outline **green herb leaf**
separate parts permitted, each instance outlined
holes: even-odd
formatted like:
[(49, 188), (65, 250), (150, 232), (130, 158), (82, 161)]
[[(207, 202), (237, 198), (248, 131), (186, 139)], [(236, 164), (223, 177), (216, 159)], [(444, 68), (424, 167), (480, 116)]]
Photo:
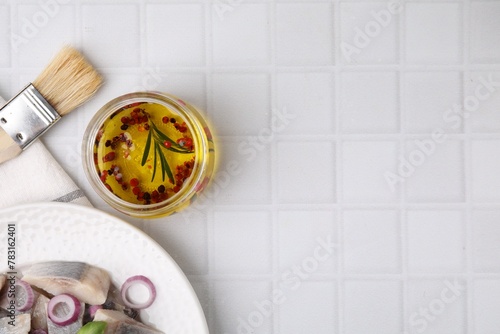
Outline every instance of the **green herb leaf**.
[(148, 137), (146, 141), (144, 152), (142, 160), (141, 165), (144, 166), (147, 160), (149, 153), (151, 145), (152, 134), (152, 130), (150, 128), (148, 135)]
[(157, 155), (158, 153), (157, 148), (157, 144), (155, 144), (154, 147), (154, 157), (153, 168), (153, 172), (151, 182), (154, 180), (157, 168)]
[(162, 179), (164, 182), (165, 178), (165, 171), (166, 165), (164, 157), (163, 152), (162, 153), (159, 147), (158, 147), (159, 145), (156, 141), (155, 143), (155, 147), (156, 145), (159, 154), (161, 167), (162, 171)]
[(159, 154), (161, 166), (162, 166), (162, 180), (165, 181), (165, 174), (167, 174), (168, 178), (173, 181), (174, 180), (172, 172), (169, 166), (164, 154), (161, 150), (160, 144), (156, 143), (155, 143), (158, 147)]
[(173, 148), (175, 146), (176, 148), (181, 150), (184, 151), (189, 152), (181, 146), (176, 142), (170, 138), (162, 132), (155, 126), (153, 122), (151, 122), (152, 125), (161, 142), (163, 143), (163, 141), (167, 141), (171, 143)]
[(172, 147), (168, 148), (165, 148), (168, 150), (176, 153), (185, 154), (191, 154), (194, 152), (192, 151), (181, 151)]
[(78, 334), (104, 334), (107, 326), (107, 323), (103, 321), (94, 321), (88, 323), (80, 329), (77, 333)]

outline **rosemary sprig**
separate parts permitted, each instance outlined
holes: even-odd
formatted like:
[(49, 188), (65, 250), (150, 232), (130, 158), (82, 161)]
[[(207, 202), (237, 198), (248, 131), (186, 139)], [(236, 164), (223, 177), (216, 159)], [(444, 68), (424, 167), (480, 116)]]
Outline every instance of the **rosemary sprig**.
[[(167, 175), (171, 183), (175, 182), (174, 181), (174, 177), (171, 169), (168, 163), (162, 148), (176, 153), (185, 154), (189, 154), (193, 152), (181, 146), (158, 129), (151, 120), (151, 126), (149, 130), (141, 163), (142, 167), (146, 164), (151, 149), (151, 145), (154, 144), (153, 172), (151, 182), (153, 181), (156, 175), (157, 163), (157, 159), (159, 159), (162, 172), (162, 181), (165, 181), (165, 175)], [(167, 148), (163, 144), (164, 141), (167, 141), (171, 143), (171, 146)]]
[(172, 146), (168, 149), (176, 148), (181, 151), (187, 152), (191, 153), (183, 147), (159, 130), (153, 122), (151, 122), (152, 128), (154, 129), (155, 133), (163, 143), (164, 140), (170, 142)]

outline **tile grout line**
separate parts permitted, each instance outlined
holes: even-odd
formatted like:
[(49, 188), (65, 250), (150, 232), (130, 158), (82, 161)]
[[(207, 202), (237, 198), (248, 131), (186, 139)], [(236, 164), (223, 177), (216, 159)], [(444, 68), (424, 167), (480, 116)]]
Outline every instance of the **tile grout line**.
[[(207, 324), (210, 330), (216, 331), (216, 324), (215, 289), (215, 283), (212, 277), (215, 273), (215, 208), (214, 206), (215, 200), (211, 199), (212, 204), (207, 214), (207, 262), (208, 271), (207, 280), (209, 299), (209, 305), (208, 307), (210, 314), (207, 315)], [(209, 118), (213, 118), (212, 79), (212, 73), (211, 69), (213, 64), (212, 43), (212, 9), (210, 1), (204, 4), (204, 38), (205, 48), (204, 57), (205, 89), (206, 97), (205, 95), (206, 112)]]
[[(474, 280), (472, 275), (473, 271), (472, 249), (473, 245), (472, 238), (473, 234), (472, 225), (472, 207), (473, 203), (472, 192), (472, 162), (471, 151), (472, 147), (471, 142), (471, 118), (465, 120), (463, 127), (463, 131), (466, 136), (462, 146), (464, 165), (464, 176), (465, 182), (464, 187), (466, 207), (464, 220), (465, 228), (465, 244), (466, 252), (465, 269), (467, 274), (466, 281), (466, 301), (465, 314), (464, 319), (467, 332), (472, 333), (474, 328), (473, 291)], [(471, 7), (470, 0), (464, 0), (462, 7), (462, 24), (463, 52), (462, 56), (464, 64), (464, 70), (462, 74), (462, 104), (465, 100), (465, 97), (467, 93), (468, 81), (470, 77), (470, 59), (469, 55), (470, 49), (468, 34), (470, 30), (470, 9)]]
[[(19, 66), (17, 57), (15, 52), (13, 47), (12, 49), (12, 41), (13, 27), (17, 26), (18, 21), (16, 18), (18, 15), (18, 5), (12, 0), (11, 0), (9, 8), (10, 8), (10, 23), (11, 27), (10, 36), (10, 66), (13, 73), (19, 73)], [(14, 92), (18, 92), (16, 91), (21, 88), (19, 83), (20, 79), (18, 75), (14, 79), (14, 75), (11, 75), (11, 91), (14, 86)], [(10, 97), (3, 97), (8, 101)], [(13, 83), (12, 81), (16, 81)]]
[[(272, 278), (271, 287), (272, 285), (271, 301), (273, 297), (273, 291), (280, 291), (280, 259), (279, 240), (280, 236), (279, 227), (279, 193), (278, 189), (279, 185), (279, 170), (278, 166), (279, 160), (279, 140), (276, 135), (275, 138), (271, 143), (270, 148), (270, 162), (271, 188), (272, 214), (272, 251), (271, 255), (272, 263)], [(278, 108), (277, 95), (277, 73), (276, 66), (277, 34), (276, 20), (277, 16), (277, 5), (275, 1), (271, 1), (268, 5), (269, 20), (270, 24), (268, 33), (269, 39), (268, 45), (269, 49), (268, 60), (272, 69), (270, 73), (270, 104), (271, 110)], [(274, 304), (271, 328), (273, 328), (273, 333), (280, 333), (280, 314), (281, 310), (280, 305)]]
[[(401, 285), (402, 297), (401, 295), (402, 311), (402, 329), (404, 333), (410, 333), (409, 323), (405, 320), (409, 318), (410, 311), (409, 294), (408, 256), (408, 228), (406, 222), (407, 203), (406, 202), (406, 185), (404, 181), (398, 186), (400, 210), (398, 211), (399, 217), (401, 255), (400, 259), (402, 279)], [(407, 66), (406, 59), (406, 51), (405, 47), (406, 37), (406, 31), (405, 27), (406, 17), (406, 7), (403, 7), (397, 18), (398, 30), (398, 44), (399, 48), (398, 56), (399, 60), (398, 77), (399, 92), (398, 96), (399, 110), (399, 129), (401, 135), (399, 141), (399, 158), (402, 159), (406, 152), (405, 146), (407, 133), (406, 130), (405, 90), (405, 78), (404, 74)], [(396, 161), (396, 169), (398, 164)]]
[[(335, 132), (333, 136), (334, 140), (335, 154), (335, 184), (336, 190), (335, 194), (336, 206), (335, 216), (337, 221), (336, 228), (336, 240), (337, 244), (336, 253), (336, 271), (337, 275), (336, 290), (337, 328), (338, 333), (345, 333), (344, 314), (343, 310), (344, 300), (343, 290), (344, 280), (343, 247), (343, 214), (342, 159), (342, 143), (340, 135), (342, 118), (341, 116), (342, 108), (341, 98), (342, 72), (342, 60), (340, 48), (334, 46), (335, 50), (334, 62), (335, 62), (333, 102), (335, 107), (333, 111), (335, 120), (334, 129)], [(340, 3), (332, 4), (334, 14), (334, 28), (335, 41), (341, 42), (341, 12)]]

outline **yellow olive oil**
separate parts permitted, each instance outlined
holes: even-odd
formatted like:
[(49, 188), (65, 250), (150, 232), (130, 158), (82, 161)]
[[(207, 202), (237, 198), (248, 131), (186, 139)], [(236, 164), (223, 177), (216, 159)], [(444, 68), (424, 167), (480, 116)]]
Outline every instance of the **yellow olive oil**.
[(160, 203), (176, 195), (189, 180), (197, 162), (195, 154), (195, 143), (191, 130), (184, 119), (164, 105), (147, 102), (139, 102), (121, 108), (113, 113), (103, 124), (98, 133), (94, 147), (94, 161), (99, 177), (109, 191), (127, 202), (137, 204), (145, 204)]

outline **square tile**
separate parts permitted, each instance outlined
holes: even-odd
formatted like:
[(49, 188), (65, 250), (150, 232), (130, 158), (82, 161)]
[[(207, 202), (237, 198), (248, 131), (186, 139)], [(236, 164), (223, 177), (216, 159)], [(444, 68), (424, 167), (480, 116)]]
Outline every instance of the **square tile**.
[[(205, 214), (199, 211), (191, 213), (189, 216), (179, 214), (169, 217), (168, 221), (160, 223), (147, 220), (144, 226), (145, 231), (167, 251), (186, 274), (193, 274), (202, 275), (208, 273), (208, 252), (207, 219)], [(189, 252), (184, 248), (189, 244)], [(189, 217), (189, 220), (184, 218)]]
[[(214, 316), (215, 328), (210, 332), (217, 333), (242, 333), (263, 334), (272, 332), (272, 321), (275, 310), (275, 305), (273, 297), (271, 284), (269, 282), (253, 281), (215, 281), (213, 290)], [(282, 297), (281, 299), (275, 301), (282, 301)]]
[(269, 93), (270, 81), (267, 74), (226, 74), (221, 73), (213, 75), (212, 82), (212, 97), (213, 101), (211, 113), (219, 135), (259, 135), (257, 134), (268, 135), (261, 130), (266, 129), (271, 129), (270, 118), (270, 98)]
[(247, 4), (239, 3), (233, 10), (222, 15), (220, 11), (213, 5), (212, 16), (213, 59), (214, 64), (222, 66), (235, 65), (264, 65), (269, 63), (270, 53), (269, 8), (267, 4)]
[(403, 316), (402, 312), (403, 308), (402, 291), (401, 283), (396, 281), (362, 281), (354, 280), (345, 282), (344, 291), (344, 333), (349, 334), (401, 333), (403, 328), (402, 320)]
[(500, 129), (500, 119), (497, 114), (500, 103), (500, 72), (472, 72), (466, 82), (466, 100), (467, 102), (464, 106), (465, 110), (464, 115), (469, 118), (470, 125), (473, 132), (490, 132), (497, 133)]
[(462, 57), (461, 19), (462, 15), (461, 4), (451, 3), (410, 3), (405, 4), (406, 34), (406, 43), (405, 48), (406, 60), (410, 63), (436, 63), (440, 64), (461, 63)]
[(202, 5), (196, 4), (149, 4), (146, 8), (146, 26), (147, 60), (149, 65), (154, 66), (200, 66), (204, 64), (205, 49), (204, 26), (204, 10)]
[(498, 315), (500, 311), (500, 280), (490, 279), (486, 279), (482, 280), (476, 280), (474, 283), (474, 290), (472, 298), (474, 332), (484, 334), (496, 334), (500, 325), (500, 318)]
[(400, 226), (398, 216), (398, 212), (393, 210), (347, 210), (343, 212), (343, 237), (344, 270), (349, 273), (399, 273), (401, 270), (401, 245)]
[(214, 200), (218, 204), (265, 204), (270, 203), (271, 199), (270, 158), (270, 148), (264, 145), (256, 147), (252, 146), (252, 142), (247, 139), (231, 141), (227, 140), (218, 142), (219, 161), (218, 170), (214, 177), (214, 181), (211, 186), (204, 191), (203, 196), (209, 202)]
[[(13, 89), (11, 81), (11, 77), (10, 75), (6, 73), (7, 74), (0, 74), (0, 100), (2, 99), (6, 101), (11, 97), (14, 96), (15, 92)], [(0, 101), (0, 106), (3, 105), (2, 101), (1, 103)]]
[(211, 292), (210, 286), (207, 282), (194, 280), (193, 278), (190, 278), (190, 283), (194, 290), (202, 308), (206, 319), (212, 319), (211, 301), (210, 294), (210, 290)]
[(336, 333), (337, 321), (336, 291), (334, 282), (303, 282), (297, 290), (286, 294), (281, 305), (279, 307), (280, 331), (282, 333), (307, 334), (311, 333), (318, 334), (332, 334)]
[(352, 3), (340, 3), (341, 27), (341, 39), (340, 43), (341, 57), (342, 61), (347, 64), (384, 64), (396, 62), (398, 57), (398, 35), (397, 31), (399, 18), (397, 13), (388, 10), (388, 4)]
[(500, 62), (500, 47), (497, 42), (500, 37), (500, 22), (498, 18), (500, 14), (500, 3), (491, 1), (493, 2), (477, 2), (471, 4), (471, 14), (470, 55), (471, 61), (479, 63), (496, 63)]
[(343, 72), (341, 79), (341, 105), (340, 109), (341, 125), (341, 130), (346, 133), (391, 133), (399, 131), (399, 102), (398, 98), (399, 84), (396, 72)]
[(475, 210), (473, 213), (472, 223), (473, 229), (473, 267), (476, 272), (491, 272), (496, 273), (500, 272), (500, 264), (498, 260), (500, 257), (500, 210)]
[(390, 183), (387, 177), (388, 173), (394, 173), (397, 167), (398, 143), (391, 141), (345, 141), (342, 145), (342, 187), (341, 191), (344, 201), (349, 202), (366, 202), (370, 203), (393, 202), (397, 202), (399, 197), (398, 186)]
[(408, 240), (408, 267), (410, 272), (423, 273), (460, 272), (464, 269), (465, 259), (465, 229), (463, 219), (463, 212), (459, 211), (438, 211), (412, 210), (407, 212)]
[(82, 39), (84, 49), (92, 50), (92, 54), (89, 57), (92, 63), (99, 67), (131, 67), (140, 65), (140, 46), (139, 11), (139, 5), (114, 4), (116, 5), (84, 5), (81, 7), (82, 23)]
[(11, 34), (10, 29), (10, 6), (1, 5), (0, 8), (0, 49), (5, 50), (9, 50), (9, 52), (0, 52), (0, 67), (9, 67), (11, 59), (11, 47), (14, 51), (17, 45), (22, 45), (26, 43), (25, 38), (18, 34), (17, 35)]
[(466, 311), (467, 289), (466, 282), (455, 278), (446, 278), (441, 280), (426, 280), (426, 279), (410, 281), (408, 285), (408, 313), (406, 318), (408, 322), (407, 326), (410, 334), (424, 333), (437, 334), (466, 334)]
[(74, 6), (63, 6), (54, 1), (53, 5), (22, 5), (18, 6), (18, 18), (17, 25), (13, 27), (13, 32), (16, 36), (20, 36), (20, 43), (12, 43), (14, 54), (18, 57), (20, 65), (26, 67), (45, 67), (59, 50), (64, 45), (74, 41), (75, 35), (75, 30), (74, 26), (75, 18), (75, 10)]
[(338, 251), (337, 244), (337, 237), (335, 219), (333, 211), (280, 211), (278, 214), (279, 238), (279, 244), (278, 249), (280, 270), (284, 271), (297, 265), (302, 267), (308, 274), (325, 273), (334, 273), (336, 265), (336, 259)]
[(463, 101), (461, 91), (462, 81), (460, 72), (411, 72), (404, 74), (404, 97), (405, 127), (408, 133), (431, 133), (438, 129), (442, 129), (447, 133), (461, 132), (463, 120), (461, 116)]
[(328, 73), (307, 72), (305, 73), (277, 73), (277, 106), (278, 110), (286, 109), (287, 113), (293, 115), (293, 120), (279, 133), (288, 134), (325, 134), (332, 133), (334, 128), (334, 80), (333, 75)]
[(272, 225), (270, 213), (264, 212), (246, 212), (236, 211), (234, 212), (216, 211), (214, 218), (214, 269), (217, 274), (267, 274), (271, 272), (272, 268), (272, 258), (271, 243)]
[(463, 142), (458, 140), (449, 140), (437, 142), (431, 138), (424, 138), (406, 142), (406, 148), (404, 159), (406, 165), (412, 173), (405, 179), (407, 200), (411, 202), (461, 202), (465, 200), (464, 179), (464, 169)]
[(332, 203), (335, 199), (335, 188), (334, 147), (333, 143), (327, 142), (280, 142), (278, 145), (278, 197), (280, 202), (285, 203)]
[(496, 140), (473, 140), (471, 144), (472, 156), (472, 190), (473, 200), (477, 202), (500, 202), (500, 192), (497, 190), (500, 189), (500, 175), (498, 172), (500, 169), (500, 141)]
[(197, 107), (205, 115), (207, 107), (206, 100), (206, 82), (204, 73), (174, 73), (170, 72), (168, 73), (159, 75), (159, 81), (157, 90), (170, 93), (188, 102), (192, 105)]
[[(75, 112), (72, 112), (69, 116), (65, 116), (61, 121), (68, 117), (73, 117), (73, 113), (77, 117), (78, 121), (71, 123), (76, 126), (80, 126), (76, 131), (82, 136), (88, 124), (98, 110), (112, 98), (120, 96), (134, 91), (133, 87), (139, 87), (142, 85), (141, 80), (141, 75), (136, 73), (126, 73), (125, 71), (121, 71), (120, 73), (104, 71), (100, 71), (105, 83), (97, 92), (96, 95)], [(59, 128), (59, 126), (55, 127), (48, 134)]]
[(314, 3), (310, 4), (303, 3), (299, 4), (277, 4), (276, 9), (276, 60), (279, 65), (329, 65), (334, 62), (333, 35), (333, 6), (328, 3)]

